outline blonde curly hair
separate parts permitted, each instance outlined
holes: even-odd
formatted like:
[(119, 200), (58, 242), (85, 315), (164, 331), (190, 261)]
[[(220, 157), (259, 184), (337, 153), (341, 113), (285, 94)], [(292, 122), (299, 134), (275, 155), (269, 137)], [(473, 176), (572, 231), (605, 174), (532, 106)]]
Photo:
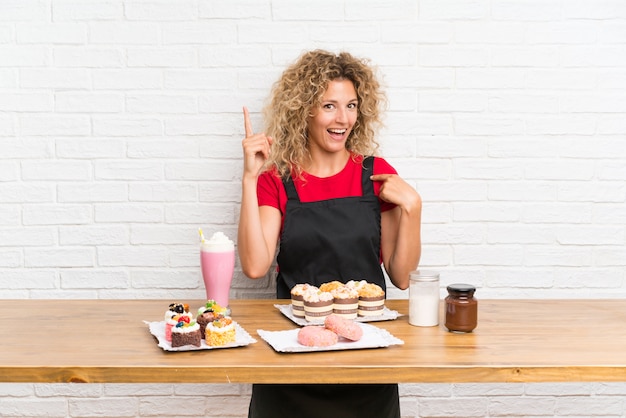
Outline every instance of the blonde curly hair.
[(382, 125), (382, 111), (386, 104), (386, 96), (382, 91), (373, 69), (369, 65), (369, 61), (357, 58), (346, 52), (336, 54), (322, 50), (314, 50), (305, 53), (283, 72), (282, 76), (273, 86), (269, 101), (263, 111), (266, 128), (265, 133), (273, 138), (273, 143), (270, 156), (267, 162), (267, 168), (275, 167), (281, 177), (290, 176), (293, 170), (296, 176), (301, 175), (303, 165), (309, 158), (307, 125), (309, 117), (321, 104), (321, 100), (330, 82), (336, 80), (351, 80), (357, 93), (358, 103), (357, 120), (346, 142), (346, 148), (355, 155), (376, 155), (379, 145), (374, 136)]

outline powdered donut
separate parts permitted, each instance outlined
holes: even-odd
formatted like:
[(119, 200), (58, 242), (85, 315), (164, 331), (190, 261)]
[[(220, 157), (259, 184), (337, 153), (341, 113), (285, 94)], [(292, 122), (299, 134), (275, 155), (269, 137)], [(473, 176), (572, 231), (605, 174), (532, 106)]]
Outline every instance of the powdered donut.
[(300, 344), (310, 347), (323, 347), (330, 346), (338, 342), (338, 336), (332, 331), (320, 326), (305, 326), (299, 330), (297, 339)]
[(360, 340), (363, 335), (363, 331), (359, 324), (351, 320), (344, 318), (336, 314), (332, 314), (325, 318), (324, 327), (342, 337), (352, 341), (356, 341)]

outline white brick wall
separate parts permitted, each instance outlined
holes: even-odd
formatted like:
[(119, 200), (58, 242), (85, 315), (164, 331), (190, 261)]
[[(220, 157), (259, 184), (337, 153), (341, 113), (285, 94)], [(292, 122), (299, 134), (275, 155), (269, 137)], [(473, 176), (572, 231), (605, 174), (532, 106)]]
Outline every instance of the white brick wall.
[[(357, 0), (302, 2), (275, 0), (1, 0), (0, 11), (0, 298), (139, 298), (194, 299), (203, 297), (197, 254), (197, 228), (236, 235), (241, 165), (242, 105), (251, 107), (255, 126), (261, 126), (258, 112), (270, 87), (283, 67), (303, 50), (319, 47), (367, 56), (379, 66), (390, 99), (387, 126), (380, 136), (384, 155), (424, 197), (423, 266), (442, 271), (442, 285), (459, 280), (475, 283), (481, 298), (522, 297), (626, 297), (626, 5), (623, 0)], [(246, 416), (248, 385), (84, 385), (0, 384), (0, 416), (171, 416), (173, 410), (193, 415)], [(625, 384), (575, 384), (401, 385), (404, 417), (481, 416), (626, 416)], [(232, 297), (263, 297), (273, 294), (271, 281), (250, 281), (237, 272)], [(391, 297), (406, 297), (405, 293), (391, 289)]]

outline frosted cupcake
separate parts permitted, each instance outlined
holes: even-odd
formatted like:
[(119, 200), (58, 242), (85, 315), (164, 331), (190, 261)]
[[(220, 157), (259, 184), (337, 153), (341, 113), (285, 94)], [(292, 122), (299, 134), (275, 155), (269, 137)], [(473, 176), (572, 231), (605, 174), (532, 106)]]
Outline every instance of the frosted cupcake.
[(383, 313), (385, 301), (385, 293), (381, 287), (372, 283), (367, 283), (358, 289), (359, 296), (358, 309), (358, 316), (364, 317), (379, 316)]
[(326, 316), (332, 314), (333, 310), (333, 295), (329, 292), (323, 292), (319, 291), (313, 292), (308, 292), (304, 294), (304, 307), (305, 319), (310, 322), (323, 322)]
[(344, 285), (343, 285), (332, 290), (331, 293), (333, 296), (333, 313), (347, 319), (355, 319), (357, 318), (359, 302), (359, 295), (357, 290)]
[(315, 288), (314, 286), (307, 284), (296, 284), (291, 290), (291, 300), (292, 314), (296, 317), (301, 318), (305, 318), (304, 309), (304, 294), (310, 291)]

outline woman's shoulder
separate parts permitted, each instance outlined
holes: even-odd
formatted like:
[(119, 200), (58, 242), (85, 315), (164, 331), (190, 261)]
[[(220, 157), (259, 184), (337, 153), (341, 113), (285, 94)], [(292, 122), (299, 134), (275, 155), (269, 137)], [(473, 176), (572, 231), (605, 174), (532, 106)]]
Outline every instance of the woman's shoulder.
[(278, 171), (274, 168), (270, 168), (260, 173), (257, 182), (257, 190), (259, 205), (267, 205), (276, 207), (280, 206), (281, 191), (283, 190), (281, 177), (279, 176)]
[(276, 181), (280, 182), (281, 180), (278, 170), (275, 166), (271, 166), (262, 171), (259, 175), (259, 180), (263, 179), (266, 181), (270, 181), (274, 182)]

